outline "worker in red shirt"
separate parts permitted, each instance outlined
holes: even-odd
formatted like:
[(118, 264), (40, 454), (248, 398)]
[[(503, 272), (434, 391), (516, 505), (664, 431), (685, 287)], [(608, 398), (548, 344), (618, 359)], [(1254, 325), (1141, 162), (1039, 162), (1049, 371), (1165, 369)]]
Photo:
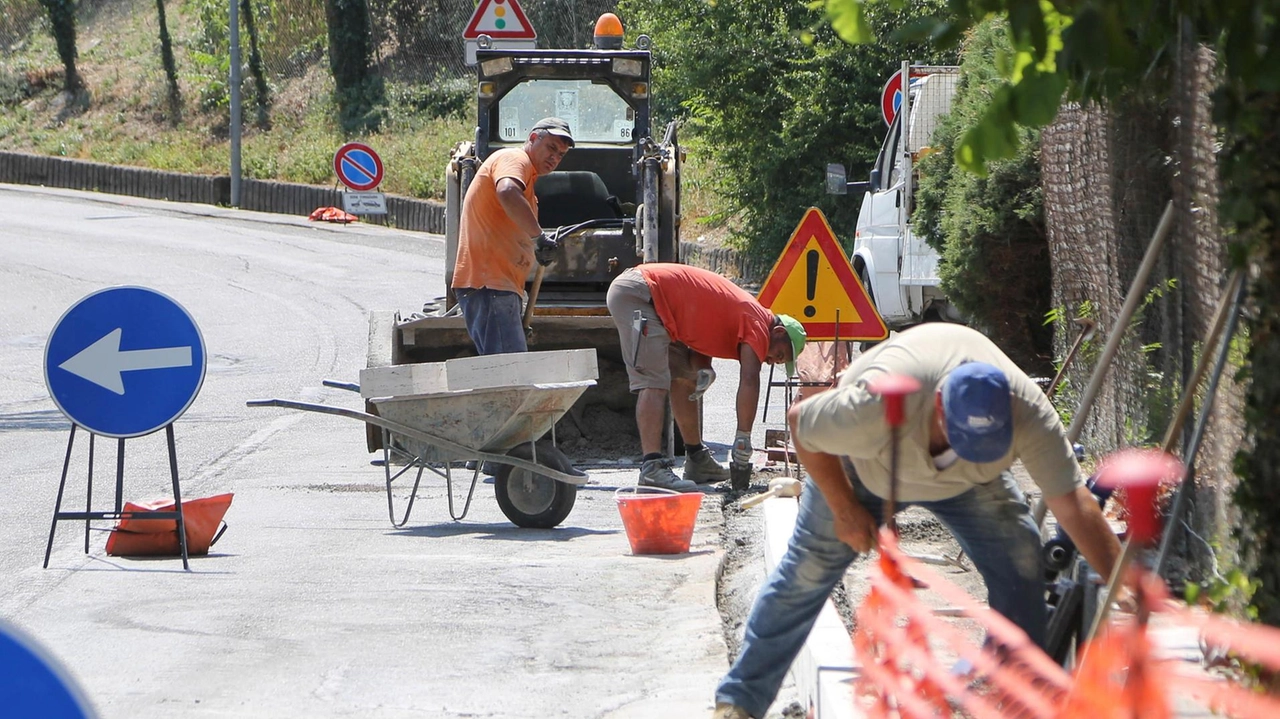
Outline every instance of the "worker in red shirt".
[[(699, 491), (699, 484), (729, 479), (728, 469), (717, 462), (702, 441), (696, 401), (692, 399), (699, 369), (711, 370), (711, 358), (734, 359), (741, 365), (737, 401), (737, 430), (733, 450), (734, 462), (748, 463), (752, 452), (751, 431), (758, 406), (761, 365), (785, 362), (788, 376), (794, 374), (794, 361), (805, 344), (806, 334), (800, 323), (787, 315), (775, 315), (731, 281), (711, 271), (675, 263), (648, 263), (626, 270), (611, 283), (606, 302), (618, 329), (631, 391), (638, 393), (636, 415), (643, 453), (639, 484), (684, 492)], [(686, 444), (684, 478), (674, 474), (673, 461), (660, 453), (665, 405), (669, 395), (673, 416)]]

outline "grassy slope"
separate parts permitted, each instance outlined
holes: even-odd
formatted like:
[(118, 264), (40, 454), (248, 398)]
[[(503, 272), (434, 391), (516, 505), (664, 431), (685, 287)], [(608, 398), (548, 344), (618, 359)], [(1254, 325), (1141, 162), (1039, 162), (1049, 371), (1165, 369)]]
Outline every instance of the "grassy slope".
[[(92, 95), (88, 108), (71, 114), (64, 106), (61, 63), (38, 0), (2, 0), (11, 4), (0, 22), (0, 142), (6, 149), (119, 164), (201, 174), (225, 174), (229, 171), (228, 110), (201, 108), (201, 99), (213, 83), (226, 76), (196, 54), (199, 27), (192, 4), (178, 0), (166, 1), (166, 18), (175, 53), (184, 108), (181, 123), (171, 123), (166, 116), (166, 86), (160, 57), (158, 22), (154, 0), (81, 0), (78, 34), (79, 66)], [(343, 137), (335, 126), (327, 59), (314, 61), (300, 78), (272, 81), (271, 129), (263, 131), (251, 125), (256, 111), (246, 103), (241, 166), (246, 177), (325, 185), (335, 183), (331, 156), (345, 140), (367, 141), (382, 156), (387, 172), (381, 190), (408, 196), (443, 199), (443, 169), (453, 145), (472, 136), (472, 116), (438, 119), (392, 107), (388, 124), (376, 137)], [(689, 149), (683, 184), (684, 239), (719, 244), (728, 233), (725, 222), (708, 223), (700, 219), (722, 215), (710, 178), (712, 167), (691, 137), (683, 136)], [(27, 18), (36, 18), (30, 33), (20, 32)]]
[[(194, 51), (198, 23), (187, 3), (166, 2), (166, 14), (177, 63), (184, 108), (181, 123), (170, 123), (166, 116), (166, 86), (160, 58), (158, 24), (154, 0), (116, 0), (110, 3), (83, 3), (79, 18), (79, 67), (92, 94), (88, 108), (69, 113), (61, 93), (62, 73), (51, 34), (40, 22), (25, 39), (0, 50), (0, 141), (7, 149), (111, 163), (205, 174), (227, 174), (229, 167), (228, 115), (226, 109), (201, 109), (200, 96), (221, 73), (201, 62)], [(250, 177), (316, 184), (335, 183), (331, 162), (334, 151), (346, 140), (364, 140), (380, 152), (387, 169), (383, 191), (421, 197), (443, 198), (443, 169), (453, 145), (471, 135), (470, 121), (462, 118), (434, 119), (392, 108), (391, 119), (379, 134), (368, 137), (343, 137), (332, 122), (331, 88), (326, 59), (320, 58), (299, 78), (273, 81), (272, 127), (267, 131), (246, 125), (242, 151), (244, 174)], [(245, 106), (246, 122), (254, 118), (253, 108)], [(18, 7), (36, 0), (12, 0)], [(15, 22), (7, 13), (0, 23)]]

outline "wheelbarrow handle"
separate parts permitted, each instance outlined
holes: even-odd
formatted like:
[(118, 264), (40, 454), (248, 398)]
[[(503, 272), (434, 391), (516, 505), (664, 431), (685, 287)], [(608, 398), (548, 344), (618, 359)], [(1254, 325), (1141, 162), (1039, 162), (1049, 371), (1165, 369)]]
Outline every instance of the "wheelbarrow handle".
[(588, 477), (573, 475), (517, 457), (473, 449), (413, 427), (362, 411), (327, 405), (272, 398), (248, 400), (245, 405), (252, 407), (276, 407), (343, 416), (365, 422), (431, 445), (459, 457), (473, 457), (479, 460), (514, 466), (551, 479), (579, 486), (587, 484)]

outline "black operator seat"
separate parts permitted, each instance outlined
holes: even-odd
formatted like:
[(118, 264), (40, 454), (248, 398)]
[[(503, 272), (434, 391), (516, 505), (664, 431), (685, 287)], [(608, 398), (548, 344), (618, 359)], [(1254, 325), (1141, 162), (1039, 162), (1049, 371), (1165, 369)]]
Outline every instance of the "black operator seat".
[(590, 171), (556, 171), (537, 179), (535, 189), (539, 204), (538, 208), (539, 224), (544, 227), (563, 227), (595, 219), (614, 219), (622, 217), (622, 210), (618, 198), (610, 194), (603, 180), (597, 173)]

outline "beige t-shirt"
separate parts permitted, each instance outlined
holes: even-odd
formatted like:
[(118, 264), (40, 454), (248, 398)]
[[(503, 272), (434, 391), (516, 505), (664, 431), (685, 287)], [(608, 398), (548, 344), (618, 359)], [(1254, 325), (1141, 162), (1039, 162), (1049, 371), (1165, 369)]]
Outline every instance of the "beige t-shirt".
[[(1085, 483), (1058, 415), (1038, 386), (981, 333), (961, 325), (930, 323), (904, 331), (859, 356), (841, 376), (838, 387), (805, 400), (799, 407), (796, 441), (809, 450), (850, 458), (863, 484), (874, 494), (886, 499), (890, 492), (890, 434), (881, 400), (867, 390), (868, 383), (888, 374), (910, 375), (920, 381), (923, 388), (905, 399), (905, 421), (900, 429), (898, 498), (904, 501), (933, 501), (957, 496), (975, 485), (989, 483), (1019, 458), (1046, 497), (1063, 496)], [(982, 361), (1003, 369), (1008, 378), (1012, 396), (1013, 441), (1009, 453), (995, 462), (975, 464), (960, 458), (939, 470), (929, 452), (929, 430), (934, 414), (934, 397), (939, 384), (950, 370), (968, 361)]]

